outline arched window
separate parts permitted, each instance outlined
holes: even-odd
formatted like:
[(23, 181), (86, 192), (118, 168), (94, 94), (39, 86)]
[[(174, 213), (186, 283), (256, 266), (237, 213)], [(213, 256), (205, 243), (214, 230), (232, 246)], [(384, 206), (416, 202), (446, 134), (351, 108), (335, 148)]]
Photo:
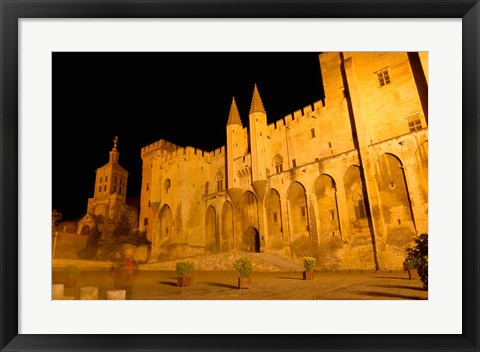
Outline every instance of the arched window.
[(171, 183), (170, 179), (166, 179), (164, 183), (165, 194), (166, 192), (167, 194), (171, 186)]
[(217, 191), (222, 191), (223, 189), (223, 174), (221, 172), (217, 172), (216, 177)]
[(276, 154), (274, 158), (273, 159), (273, 165), (275, 168), (276, 173), (278, 174), (283, 172), (283, 158), (280, 154)]

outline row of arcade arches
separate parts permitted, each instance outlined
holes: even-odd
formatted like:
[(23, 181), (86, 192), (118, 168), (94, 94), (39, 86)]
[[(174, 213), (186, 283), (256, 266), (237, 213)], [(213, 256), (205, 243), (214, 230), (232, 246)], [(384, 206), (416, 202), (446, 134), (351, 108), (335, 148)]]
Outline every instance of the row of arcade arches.
[[(298, 180), (292, 183), (286, 193), (286, 202), (282, 203), (280, 193), (275, 189), (270, 189), (265, 196), (264, 202), (265, 212), (266, 238), (259, 231), (259, 206), (257, 198), (253, 192), (249, 191), (244, 192), (238, 209), (235, 209), (235, 222), (233, 205), (227, 200), (219, 211), (210, 205), (206, 210), (205, 219), (205, 247), (208, 252), (225, 252), (236, 248), (251, 252), (259, 252), (262, 246), (273, 248), (279, 248), (303, 236), (311, 237), (311, 218), (315, 217), (316, 234), (319, 238), (341, 236), (341, 226), (336, 183), (333, 177), (327, 174), (322, 174), (313, 182), (312, 199), (315, 203), (315, 210), (308, 205), (306, 188)], [(399, 158), (391, 154), (384, 154), (377, 159), (376, 172), (380, 203), (388, 204), (390, 208), (398, 206), (408, 206), (408, 210), (398, 214), (392, 219), (392, 215), (380, 206), (384, 221), (388, 224), (395, 222), (413, 225), (413, 218), (403, 166)], [(362, 181), (360, 167), (353, 165), (346, 170), (343, 179), (346, 203), (346, 215), (349, 222), (356, 229), (369, 226), (367, 220), (368, 213), (365, 187)], [(172, 236), (172, 211), (166, 203), (160, 211), (160, 231), (159, 238), (162, 242)], [(425, 186), (428, 173), (427, 151), (428, 145), (424, 143), (418, 163)], [(234, 230), (235, 223), (240, 221), (241, 234), (236, 234)]]

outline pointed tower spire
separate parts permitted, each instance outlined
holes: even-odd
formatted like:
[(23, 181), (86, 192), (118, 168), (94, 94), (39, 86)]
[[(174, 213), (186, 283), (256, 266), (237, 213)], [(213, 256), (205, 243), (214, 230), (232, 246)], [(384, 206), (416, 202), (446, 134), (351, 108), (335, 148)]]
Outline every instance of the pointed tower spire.
[(228, 120), (227, 125), (236, 124), (237, 124), (243, 127), (240, 116), (234, 97), (233, 97)]
[(114, 145), (110, 153), (110, 158), (109, 163), (118, 163), (119, 153), (117, 150), (118, 138), (116, 135), (114, 139), (113, 138)]
[(255, 83), (254, 90), (251, 105), (250, 114), (258, 112), (264, 113), (266, 114), (259, 92), (256, 84)]

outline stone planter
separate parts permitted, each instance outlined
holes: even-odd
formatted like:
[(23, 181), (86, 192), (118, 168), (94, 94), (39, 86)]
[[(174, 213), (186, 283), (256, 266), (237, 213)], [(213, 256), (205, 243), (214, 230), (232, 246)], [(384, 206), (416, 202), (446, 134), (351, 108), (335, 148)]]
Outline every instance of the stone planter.
[(239, 277), (238, 280), (238, 288), (241, 289), (246, 289), (250, 288), (251, 284), (251, 278), (249, 277)]
[(90, 287), (81, 287), (80, 290), (80, 300), (98, 300), (98, 287), (88, 286)]
[(187, 276), (183, 277), (178, 276), (177, 279), (177, 287), (186, 287), (191, 286), (192, 278), (191, 276)]
[(312, 271), (304, 271), (303, 274), (303, 280), (313, 280), (314, 276), (314, 272)]

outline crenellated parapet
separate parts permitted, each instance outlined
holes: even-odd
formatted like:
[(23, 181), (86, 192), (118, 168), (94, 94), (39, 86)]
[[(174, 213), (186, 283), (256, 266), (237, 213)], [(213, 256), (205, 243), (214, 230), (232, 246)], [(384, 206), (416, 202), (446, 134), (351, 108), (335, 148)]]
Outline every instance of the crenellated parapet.
[(302, 121), (307, 120), (311, 118), (315, 118), (319, 117), (322, 111), (325, 108), (322, 101), (319, 100), (300, 109), (295, 111), (272, 123), (268, 125), (269, 132), (271, 133), (277, 130), (281, 130), (285, 126), (294, 127), (295, 124), (300, 125)]
[(141, 155), (142, 159), (145, 157), (150, 156), (154, 153), (156, 152), (162, 154), (166, 154), (178, 149), (180, 147), (170, 142), (161, 139), (153, 143), (142, 148), (141, 149)]
[(143, 148), (142, 149), (142, 158), (148, 156), (153, 157), (163, 163), (175, 163), (179, 161), (183, 161), (202, 160), (208, 163), (217, 158), (225, 158), (225, 145), (210, 152), (205, 151), (201, 149), (190, 146), (182, 147), (166, 141), (162, 139)]

